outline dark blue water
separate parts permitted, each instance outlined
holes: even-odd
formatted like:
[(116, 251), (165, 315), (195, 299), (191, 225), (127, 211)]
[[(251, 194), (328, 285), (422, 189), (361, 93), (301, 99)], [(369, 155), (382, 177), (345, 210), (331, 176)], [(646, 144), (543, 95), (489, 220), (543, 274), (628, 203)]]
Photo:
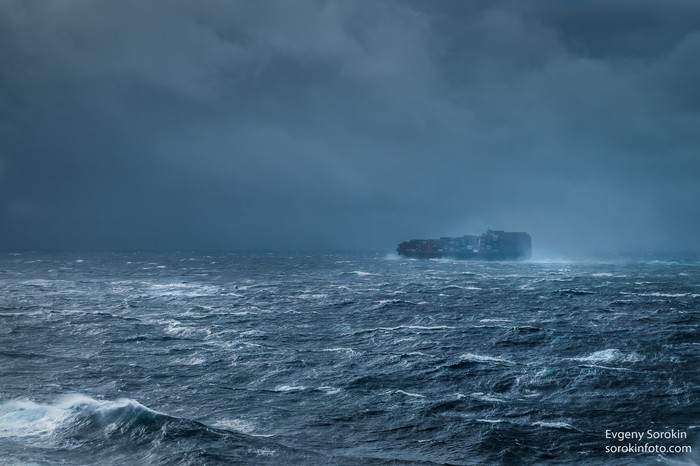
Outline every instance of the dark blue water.
[[(517, 263), (402, 260), (383, 255), (140, 253), (25, 253), (0, 255), (0, 464), (544, 464), (698, 464), (700, 412), (700, 260), (690, 257), (609, 258), (591, 261), (539, 261)], [(692, 453), (606, 453), (606, 447), (639, 443), (606, 438), (606, 432), (680, 432), (684, 439), (643, 440), (651, 445), (693, 447)]]

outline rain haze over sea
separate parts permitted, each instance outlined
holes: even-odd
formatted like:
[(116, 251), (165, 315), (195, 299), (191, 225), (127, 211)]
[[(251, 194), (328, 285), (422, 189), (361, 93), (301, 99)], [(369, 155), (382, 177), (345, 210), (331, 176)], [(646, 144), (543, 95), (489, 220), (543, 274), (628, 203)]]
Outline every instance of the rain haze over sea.
[[(0, 0), (0, 465), (399, 464), (697, 464), (699, 407), (700, 217), (700, 3), (691, 1), (405, 0), (148, 0)], [(531, 234), (534, 258), (521, 261), (418, 260), (396, 255), (399, 242), (428, 238), (477, 236), (489, 229)]]

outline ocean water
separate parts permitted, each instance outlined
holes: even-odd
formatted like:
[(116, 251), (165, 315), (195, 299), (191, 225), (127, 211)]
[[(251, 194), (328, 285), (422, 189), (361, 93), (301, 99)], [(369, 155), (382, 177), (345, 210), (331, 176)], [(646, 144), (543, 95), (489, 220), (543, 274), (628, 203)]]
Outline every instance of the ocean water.
[[(402, 259), (383, 254), (135, 253), (3, 253), (0, 257), (0, 464), (200, 465), (242, 464), (698, 464), (700, 456), (700, 260), (696, 257), (616, 257), (579, 261), (477, 262)], [(647, 443), (655, 452), (608, 451), (611, 447), (637, 447)], [(646, 438), (618, 440), (610, 436), (641, 431)], [(650, 439), (655, 433), (673, 438)]]

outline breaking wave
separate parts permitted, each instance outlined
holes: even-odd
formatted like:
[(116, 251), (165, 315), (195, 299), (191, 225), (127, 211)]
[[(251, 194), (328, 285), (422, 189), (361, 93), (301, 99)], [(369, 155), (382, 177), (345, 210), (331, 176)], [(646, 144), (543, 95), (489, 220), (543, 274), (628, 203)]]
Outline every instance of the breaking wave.
[[(52, 463), (65, 461), (77, 464), (84, 461), (70, 458), (85, 458), (87, 454), (98, 464), (125, 464), (124, 458), (129, 457), (128, 463), (150, 463), (156, 454), (162, 457), (164, 444), (170, 449), (168, 464), (202, 464), (212, 460), (255, 464), (261, 457), (294, 458), (300, 453), (266, 439), (244, 433), (252, 429), (251, 423), (219, 421), (212, 427), (190, 419), (171, 416), (149, 408), (132, 399), (124, 398), (112, 401), (95, 399), (84, 395), (74, 394), (63, 396), (53, 403), (39, 403), (29, 400), (11, 400), (0, 405), (0, 439), (8, 439), (25, 446), (22, 450), (37, 449), (45, 461)], [(221, 451), (215, 454), (203, 451), (199, 445), (202, 441), (221, 447)], [(9, 452), (7, 459), (21, 463), (22, 454)], [(314, 455), (303, 453), (305, 457)]]

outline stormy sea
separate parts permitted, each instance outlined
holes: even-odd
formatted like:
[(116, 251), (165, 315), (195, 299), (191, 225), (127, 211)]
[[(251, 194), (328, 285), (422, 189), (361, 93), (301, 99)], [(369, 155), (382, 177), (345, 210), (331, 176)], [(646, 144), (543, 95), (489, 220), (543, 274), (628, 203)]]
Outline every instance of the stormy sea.
[(696, 256), (612, 256), (583, 260), (538, 260), (519, 262), (483, 262), (405, 259), (385, 254), (193, 253), (189, 252), (25, 253), (0, 254), (0, 464), (16, 465), (425, 464), (698, 464), (700, 452), (700, 259)]

